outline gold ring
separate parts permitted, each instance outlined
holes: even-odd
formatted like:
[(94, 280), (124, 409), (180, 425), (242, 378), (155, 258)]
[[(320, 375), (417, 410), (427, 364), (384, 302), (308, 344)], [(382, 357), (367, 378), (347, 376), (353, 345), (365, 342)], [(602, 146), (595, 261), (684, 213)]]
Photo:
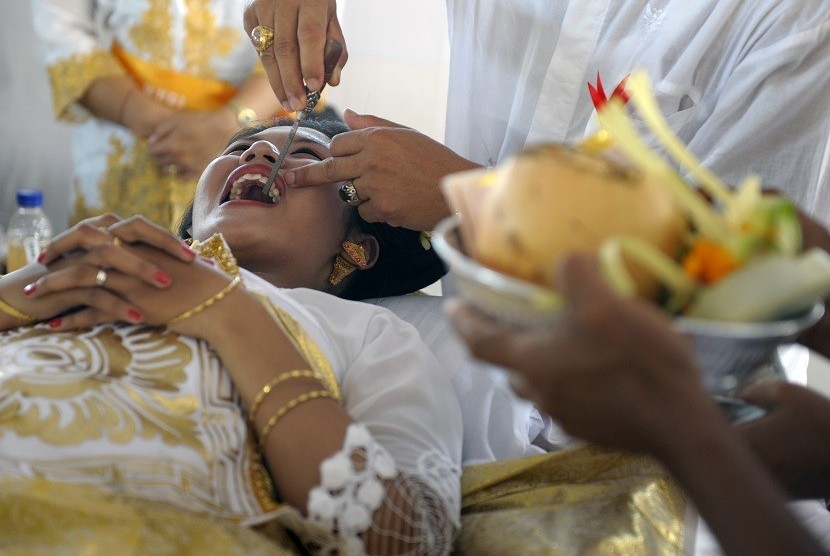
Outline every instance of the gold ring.
[(95, 280), (95, 287), (102, 287), (105, 283), (107, 279), (107, 273), (105, 269), (99, 268), (96, 275)]
[(122, 242), (121, 238), (115, 236), (112, 242), (114, 246), (119, 247), (121, 246), (123, 242)]
[(254, 47), (260, 56), (273, 45), (274, 31), (272, 28), (262, 25), (257, 25), (251, 32), (251, 40)]

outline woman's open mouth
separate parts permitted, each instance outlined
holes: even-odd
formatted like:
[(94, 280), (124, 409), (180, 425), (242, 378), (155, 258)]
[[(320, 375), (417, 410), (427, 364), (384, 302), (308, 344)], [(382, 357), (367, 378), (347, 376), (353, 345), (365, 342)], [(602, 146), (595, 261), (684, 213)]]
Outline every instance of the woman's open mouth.
[(265, 166), (259, 168), (243, 167), (231, 174), (228, 179), (220, 205), (229, 201), (242, 200), (259, 202), (265, 204), (278, 204), (283, 196), (282, 177), (278, 176), (266, 194), (262, 189), (268, 179), (270, 172), (264, 172)]

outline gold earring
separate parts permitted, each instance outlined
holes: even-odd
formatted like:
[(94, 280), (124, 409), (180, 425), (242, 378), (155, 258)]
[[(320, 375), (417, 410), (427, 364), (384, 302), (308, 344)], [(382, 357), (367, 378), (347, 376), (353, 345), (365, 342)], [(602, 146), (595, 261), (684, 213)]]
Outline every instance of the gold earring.
[(348, 241), (342, 242), (342, 247), (356, 265), (361, 268), (365, 268), (367, 265), (367, 261), (366, 250), (362, 245)]
[(345, 258), (338, 254), (336, 256), (333, 268), (328, 280), (331, 285), (336, 286), (349, 275), (355, 271), (357, 267), (348, 262)]

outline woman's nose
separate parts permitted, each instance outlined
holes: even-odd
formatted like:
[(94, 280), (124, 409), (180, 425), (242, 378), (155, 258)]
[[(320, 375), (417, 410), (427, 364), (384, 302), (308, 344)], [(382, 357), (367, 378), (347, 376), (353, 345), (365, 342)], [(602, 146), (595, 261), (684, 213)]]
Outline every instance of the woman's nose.
[(258, 158), (264, 159), (273, 164), (275, 164), (279, 156), (279, 150), (271, 142), (264, 140), (258, 140), (242, 153), (241, 157), (244, 163), (249, 163)]

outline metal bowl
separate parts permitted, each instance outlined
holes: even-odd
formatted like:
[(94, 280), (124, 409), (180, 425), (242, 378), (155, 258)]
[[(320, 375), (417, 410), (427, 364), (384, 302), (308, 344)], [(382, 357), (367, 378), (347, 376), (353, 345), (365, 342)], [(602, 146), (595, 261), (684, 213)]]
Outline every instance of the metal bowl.
[(498, 320), (520, 326), (545, 326), (555, 324), (564, 301), (557, 292), (504, 274), (484, 266), (466, 255), (459, 231), (459, 219), (454, 216), (441, 221), (431, 235), (431, 242), (437, 254), (446, 263), (460, 295), (474, 306), (484, 313)]
[(754, 323), (739, 323), (708, 321), (679, 317), (674, 320), (675, 328), (691, 339), (697, 360), (704, 372), (705, 384), (710, 391), (727, 396), (734, 395), (747, 386), (750, 381), (766, 377), (783, 379), (783, 369), (777, 355), (777, 347), (794, 341), (801, 332), (818, 322), (824, 313), (824, 304), (818, 301), (809, 311), (778, 321)]
[[(777, 321), (756, 323), (736, 323), (700, 320), (679, 317), (674, 320), (674, 327), (691, 339), (697, 360), (702, 370), (705, 386), (722, 404), (738, 407), (742, 402), (732, 397), (753, 381), (760, 379), (784, 379), (783, 369), (777, 355), (777, 347), (792, 341), (803, 331), (817, 322), (824, 314), (824, 305), (819, 301), (807, 312)], [(439, 223), (432, 235), (432, 243), (437, 253), (448, 266), (461, 296), (484, 313), (498, 320), (520, 326), (554, 325), (563, 307), (563, 299), (555, 291), (520, 280), (483, 266), (465, 254), (459, 231), (458, 217), (451, 217)]]

